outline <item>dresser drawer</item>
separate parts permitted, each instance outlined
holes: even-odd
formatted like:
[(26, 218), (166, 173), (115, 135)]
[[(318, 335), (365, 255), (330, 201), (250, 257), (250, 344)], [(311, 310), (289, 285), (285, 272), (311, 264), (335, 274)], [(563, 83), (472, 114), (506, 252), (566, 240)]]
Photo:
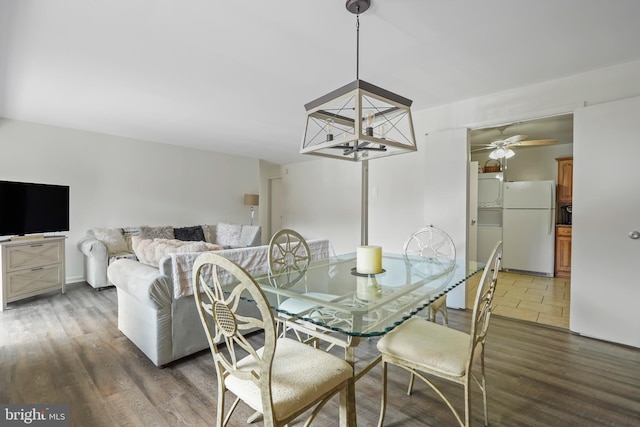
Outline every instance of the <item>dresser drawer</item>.
[(9, 272), (54, 264), (62, 262), (64, 255), (64, 247), (63, 242), (45, 242), (31, 243), (13, 246), (7, 248), (6, 259), (7, 260), (6, 271)]
[(62, 263), (41, 267), (35, 267), (31, 269), (21, 270), (8, 273), (6, 277), (7, 283), (2, 285), (7, 287), (7, 302), (11, 302), (19, 299), (38, 294), (51, 290), (60, 290), (63, 282), (63, 272)]

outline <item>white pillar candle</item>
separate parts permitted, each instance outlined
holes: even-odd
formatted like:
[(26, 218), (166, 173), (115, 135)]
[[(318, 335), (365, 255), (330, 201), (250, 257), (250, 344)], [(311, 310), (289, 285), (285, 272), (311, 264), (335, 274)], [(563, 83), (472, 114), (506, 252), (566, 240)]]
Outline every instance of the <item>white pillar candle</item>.
[(356, 271), (361, 274), (377, 274), (382, 272), (382, 250), (380, 246), (359, 246), (357, 249)]

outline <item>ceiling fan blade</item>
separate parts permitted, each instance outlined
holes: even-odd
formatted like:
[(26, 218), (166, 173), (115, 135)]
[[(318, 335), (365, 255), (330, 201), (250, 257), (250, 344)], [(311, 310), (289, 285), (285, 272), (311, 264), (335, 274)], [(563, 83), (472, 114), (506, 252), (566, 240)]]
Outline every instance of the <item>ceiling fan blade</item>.
[(527, 135), (516, 135), (512, 136), (503, 140), (503, 143), (506, 145), (513, 145), (527, 138)]
[(535, 146), (548, 145), (552, 145), (557, 143), (557, 139), (546, 139), (542, 140), (534, 140), (520, 141), (518, 145), (523, 146)]

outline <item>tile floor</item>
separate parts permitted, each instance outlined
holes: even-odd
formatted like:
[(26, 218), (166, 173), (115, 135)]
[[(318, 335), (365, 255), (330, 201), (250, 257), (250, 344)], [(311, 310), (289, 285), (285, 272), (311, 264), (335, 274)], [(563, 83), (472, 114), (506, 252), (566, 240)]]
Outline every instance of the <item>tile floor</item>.
[[(540, 323), (568, 329), (569, 323), (570, 279), (551, 278), (506, 272), (500, 272), (494, 300), (494, 313), (502, 316)], [(480, 275), (476, 275), (470, 280), (467, 295), (467, 307), (471, 306), (475, 297), (475, 292)]]

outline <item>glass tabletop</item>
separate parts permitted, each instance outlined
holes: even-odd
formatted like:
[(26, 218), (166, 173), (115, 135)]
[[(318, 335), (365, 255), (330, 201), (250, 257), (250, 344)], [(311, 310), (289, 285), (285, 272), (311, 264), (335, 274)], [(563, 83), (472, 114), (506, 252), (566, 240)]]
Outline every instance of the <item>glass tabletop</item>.
[(350, 253), (329, 258), (311, 261), (307, 269), (301, 270), (295, 267), (277, 274), (264, 274), (253, 277), (264, 292), (271, 306), (281, 317), (300, 319), (328, 329), (350, 335), (363, 337), (383, 335), (427, 306), (433, 301), (453, 289), (471, 276), (483, 270), (484, 264), (475, 261), (451, 260), (446, 261), (399, 254), (384, 253), (382, 260), (383, 273), (372, 275), (362, 275), (355, 272), (356, 254)]

